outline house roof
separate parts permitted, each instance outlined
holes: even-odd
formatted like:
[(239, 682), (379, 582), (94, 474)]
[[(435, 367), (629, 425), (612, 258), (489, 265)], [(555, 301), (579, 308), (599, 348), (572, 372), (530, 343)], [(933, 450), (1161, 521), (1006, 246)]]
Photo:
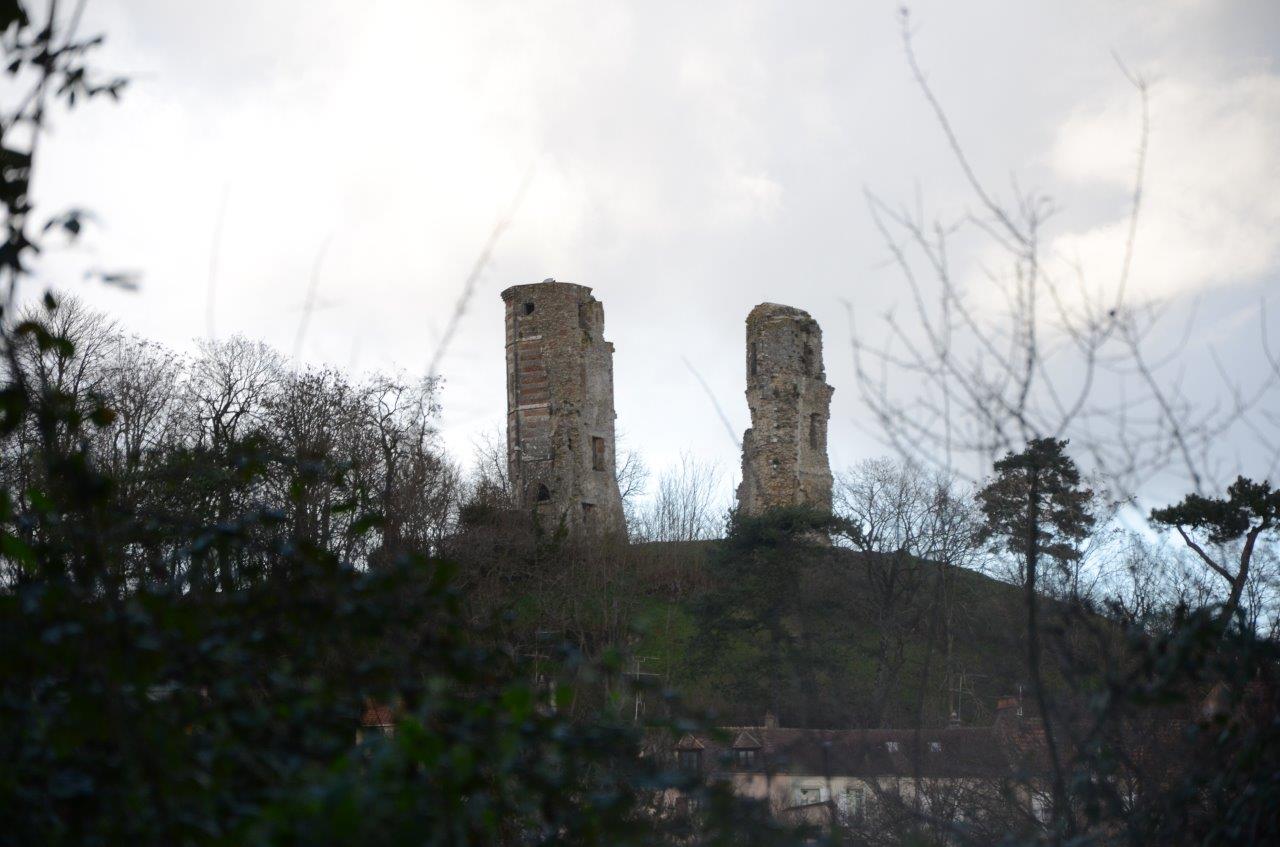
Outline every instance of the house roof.
[[(886, 776), (913, 777), (1002, 777), (1017, 773), (1021, 746), (1010, 743), (1009, 735), (993, 727), (964, 727), (919, 730), (874, 729), (830, 730), (766, 727), (722, 727), (720, 733), (698, 733), (706, 764), (712, 769), (739, 770), (730, 751), (750, 746), (760, 750), (754, 770), (816, 775), (873, 777)], [(677, 748), (689, 749), (686, 735)], [(749, 737), (755, 744), (739, 744), (739, 740)]]
[(361, 718), (361, 726), (366, 727), (379, 727), (384, 728), (393, 726), (395, 722), (395, 716), (393, 710), (388, 706), (371, 701), (367, 701), (366, 706)]
[(694, 734), (685, 734), (675, 746), (676, 750), (686, 751), (701, 750), (706, 749), (706, 745), (703, 740)]

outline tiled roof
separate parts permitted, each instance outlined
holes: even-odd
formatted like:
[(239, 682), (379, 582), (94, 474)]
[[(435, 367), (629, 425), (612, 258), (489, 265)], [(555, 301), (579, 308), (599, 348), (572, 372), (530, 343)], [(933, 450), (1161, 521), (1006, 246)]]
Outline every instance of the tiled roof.
[[(743, 746), (736, 742), (746, 734), (758, 742), (760, 752), (755, 770), (834, 776), (969, 777), (998, 777), (1012, 775), (1017, 769), (1015, 748), (1004, 733), (993, 727), (964, 727), (920, 730), (818, 730), (766, 727), (725, 727), (721, 729), (733, 742), (700, 733), (706, 768), (735, 770), (730, 751)], [(683, 739), (680, 748), (688, 749)]]
[(681, 750), (702, 750), (706, 749), (705, 743), (697, 735), (691, 734), (685, 734), (676, 745), (674, 749)]
[(394, 725), (395, 721), (394, 713), (390, 707), (369, 701), (366, 705), (365, 710), (361, 718), (361, 725), (365, 727), (389, 727)]

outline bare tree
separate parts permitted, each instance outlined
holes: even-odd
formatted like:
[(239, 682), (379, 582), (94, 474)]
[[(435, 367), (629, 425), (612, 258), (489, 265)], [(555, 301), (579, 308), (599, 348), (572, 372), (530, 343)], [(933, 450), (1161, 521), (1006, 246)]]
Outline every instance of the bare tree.
[(381, 482), (379, 507), (383, 517), (383, 556), (400, 555), (410, 548), (424, 552), (434, 548), (450, 523), (459, 483), (457, 468), (442, 456), (434, 423), (439, 408), (437, 394), (438, 378), (428, 378), (414, 382), (381, 377), (374, 380), (365, 391), (364, 413), (371, 426), (375, 450), (377, 475)]
[[(1263, 449), (1276, 450), (1261, 434), (1260, 403), (1280, 381), (1280, 367), (1248, 387), (1219, 367), (1224, 394), (1207, 398), (1193, 394), (1180, 379), (1187, 338), (1176, 339), (1166, 351), (1153, 349), (1172, 304), (1135, 302), (1128, 291), (1139, 215), (1142, 207), (1148, 132), (1147, 81), (1122, 69), (1136, 90), (1140, 113), (1132, 193), (1123, 256), (1110, 284), (1102, 287), (1048, 252), (1050, 225), (1057, 208), (1047, 195), (1013, 186), (1013, 201), (1005, 201), (980, 177), (915, 56), (909, 18), (903, 10), (902, 35), (907, 62), (919, 89), (933, 112), (974, 204), (955, 220), (928, 219), (922, 208), (897, 208), (868, 191), (867, 202), (874, 223), (910, 293), (910, 321), (887, 315), (887, 338), (881, 343), (866, 342), (855, 328), (852, 337), (857, 383), (863, 400), (875, 416), (885, 441), (911, 463), (962, 472), (975, 479), (1000, 455), (1039, 437), (1066, 438), (1102, 472), (1117, 499), (1132, 497), (1152, 476), (1167, 470), (1188, 478), (1197, 494), (1213, 486), (1222, 437), (1237, 430), (1254, 433)], [(996, 294), (994, 308), (965, 286), (955, 256), (957, 244), (973, 238), (999, 261), (979, 264), (983, 288)]]
[(281, 379), (284, 371), (284, 360), (278, 353), (262, 342), (254, 342), (242, 336), (234, 336), (226, 341), (201, 341), (186, 387), (186, 405), (193, 416), (191, 421), (197, 441), (215, 450), (224, 449), (254, 425), (263, 412), (265, 400)]
[(621, 434), (618, 439), (619, 443), (620, 460), (616, 464), (616, 476), (623, 507), (624, 517), (628, 526), (635, 526), (640, 517), (638, 511), (640, 502), (647, 489), (650, 476), (650, 471), (639, 449), (621, 446), (622, 439)]
[(869, 719), (874, 726), (887, 721), (886, 706), (891, 695), (899, 689), (907, 644), (929, 626), (941, 623), (940, 641), (946, 650), (945, 676), (950, 676), (951, 608), (949, 593), (951, 568), (972, 565), (978, 554), (975, 543), (976, 515), (969, 499), (956, 492), (955, 483), (944, 475), (924, 473), (888, 459), (869, 460), (836, 477), (835, 512), (851, 526), (848, 540), (862, 555), (869, 592), (858, 597), (878, 635), (873, 658), (875, 669)]
[(721, 473), (715, 462), (699, 459), (685, 452), (681, 457), (678, 465), (663, 471), (658, 478), (657, 489), (647, 506), (641, 507), (633, 531), (638, 539), (646, 541), (694, 541), (715, 537), (720, 528), (722, 516), (721, 501)]
[(272, 471), (264, 475), (263, 484), (268, 501), (285, 506), (288, 530), (295, 543), (312, 545), (321, 549), (339, 549), (344, 558), (350, 558), (352, 550), (347, 532), (352, 511), (336, 507), (353, 499), (351, 467), (361, 445), (358, 437), (361, 411), (356, 391), (341, 374), (325, 369), (286, 372), (263, 402), (262, 433), (269, 442)]
[(515, 504), (515, 494), (510, 477), (505, 435), (495, 427), (491, 427), (477, 434), (473, 440), (471, 469), (463, 483), (459, 501), (464, 503), (464, 523), (469, 517), (492, 516), (498, 512), (506, 512), (512, 510)]
[(100, 389), (106, 402), (115, 414), (112, 424), (99, 430), (101, 445), (97, 451), (100, 460), (106, 463), (118, 483), (127, 487), (134, 484), (136, 473), (145, 456), (178, 438), (179, 423), (176, 419), (176, 403), (186, 369), (185, 360), (153, 342), (130, 336), (117, 338), (110, 360), (105, 365)]

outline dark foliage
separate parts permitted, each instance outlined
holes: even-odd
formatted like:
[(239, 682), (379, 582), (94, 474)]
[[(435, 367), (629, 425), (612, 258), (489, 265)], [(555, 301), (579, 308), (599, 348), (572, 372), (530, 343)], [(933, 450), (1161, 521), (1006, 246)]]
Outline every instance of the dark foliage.
[(799, 507), (774, 510), (760, 517), (736, 512), (730, 516), (727, 534), (707, 565), (711, 587), (699, 600), (695, 611), (702, 636), (697, 647), (706, 665), (725, 669), (737, 700), (767, 704), (774, 715), (785, 715), (803, 727), (821, 716), (808, 714), (819, 702), (818, 690), (831, 650), (823, 649), (845, 632), (824, 626), (838, 616), (834, 612), (845, 596), (841, 568), (831, 554), (829, 534), (843, 523), (830, 515)]

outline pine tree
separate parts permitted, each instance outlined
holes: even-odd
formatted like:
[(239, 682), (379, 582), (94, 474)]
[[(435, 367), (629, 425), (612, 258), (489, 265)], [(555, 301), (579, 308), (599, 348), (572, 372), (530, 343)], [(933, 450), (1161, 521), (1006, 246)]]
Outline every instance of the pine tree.
[(1063, 566), (1079, 557), (1078, 543), (1085, 538), (1095, 522), (1090, 510), (1092, 491), (1082, 487), (1079, 469), (1065, 451), (1068, 441), (1046, 438), (1031, 440), (1021, 452), (1008, 454), (994, 465), (995, 475), (977, 495), (986, 522), (979, 534), (984, 541), (1001, 542), (1007, 551), (1021, 559), (1027, 614), (1027, 654), (1028, 670), (1038, 705), (1053, 773), (1054, 818), (1065, 825), (1067, 835), (1075, 833), (1068, 807), (1066, 787), (1045, 692), (1041, 663), (1037, 583), (1041, 561), (1047, 558)]

